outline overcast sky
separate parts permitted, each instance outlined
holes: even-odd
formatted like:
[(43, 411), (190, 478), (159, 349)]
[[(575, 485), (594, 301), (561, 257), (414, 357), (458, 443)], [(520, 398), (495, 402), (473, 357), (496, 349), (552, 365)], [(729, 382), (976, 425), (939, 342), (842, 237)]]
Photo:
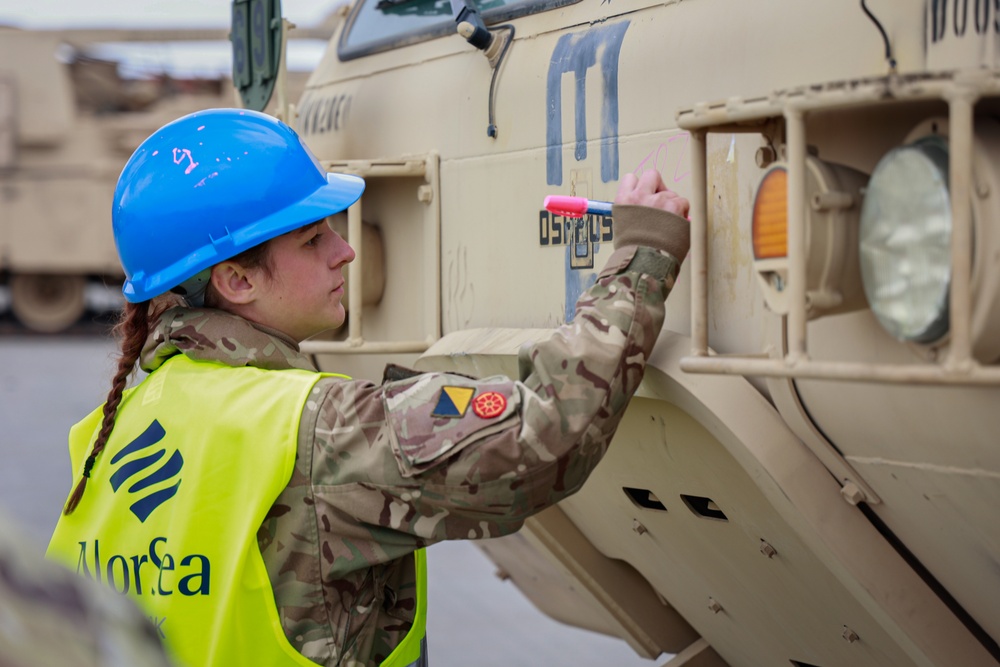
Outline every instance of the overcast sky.
[[(229, 28), (231, 4), (228, 0), (0, 0), (0, 24), (32, 29), (119, 27), (125, 28)], [(89, 55), (118, 61), (123, 76), (138, 77), (165, 72), (177, 76), (218, 76), (231, 70), (231, 44), (219, 42), (153, 44), (141, 43), (98, 45), (89, 51)], [(281, 0), (282, 14), (298, 26), (316, 25), (343, 0)], [(288, 67), (293, 70), (310, 70), (319, 59), (326, 44), (315, 40), (291, 40), (288, 49)]]
[[(0, 23), (27, 28), (106, 27), (226, 27), (229, 23), (231, 3), (227, 0), (0, 0)], [(291, 21), (304, 26), (318, 23), (340, 0), (282, 0), (283, 15)]]

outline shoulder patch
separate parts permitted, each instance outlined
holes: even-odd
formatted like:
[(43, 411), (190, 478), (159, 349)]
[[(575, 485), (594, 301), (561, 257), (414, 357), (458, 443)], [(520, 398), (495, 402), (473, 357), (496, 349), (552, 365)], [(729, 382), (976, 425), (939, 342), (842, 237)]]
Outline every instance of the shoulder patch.
[(403, 476), (411, 477), (439, 464), (471, 444), (514, 425), (519, 410), (520, 396), (515, 382), (506, 377), (498, 376), (477, 380), (468, 380), (455, 374), (429, 373), (403, 381), (390, 383), (384, 386), (383, 397), (390, 442)]
[(435, 417), (452, 418), (460, 418), (465, 415), (474, 392), (473, 388), (457, 386), (445, 386), (441, 388), (437, 403), (431, 415)]
[(503, 413), (506, 407), (507, 402), (505, 397), (500, 393), (493, 391), (488, 391), (477, 396), (473, 402), (473, 412), (479, 417), (485, 419), (494, 419)]

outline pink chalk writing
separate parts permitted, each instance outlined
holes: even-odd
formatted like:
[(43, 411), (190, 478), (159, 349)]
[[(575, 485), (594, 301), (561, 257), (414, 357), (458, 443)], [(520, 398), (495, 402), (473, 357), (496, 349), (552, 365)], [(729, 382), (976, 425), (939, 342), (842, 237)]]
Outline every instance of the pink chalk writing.
[(655, 169), (662, 174), (666, 172), (668, 167), (673, 167), (673, 183), (680, 182), (689, 176), (688, 164), (686, 159), (691, 136), (687, 133), (681, 133), (672, 136), (660, 144), (654, 149), (632, 170), (637, 176), (649, 169)]
[(198, 166), (198, 163), (194, 161), (189, 149), (183, 149), (173, 148), (173, 159), (174, 163), (179, 165), (184, 161), (185, 157), (190, 163), (185, 170), (185, 175), (189, 174), (194, 169)]
[(196, 188), (205, 185), (206, 181), (215, 177), (218, 175), (218, 172), (213, 172), (206, 177), (200, 180), (194, 187)]

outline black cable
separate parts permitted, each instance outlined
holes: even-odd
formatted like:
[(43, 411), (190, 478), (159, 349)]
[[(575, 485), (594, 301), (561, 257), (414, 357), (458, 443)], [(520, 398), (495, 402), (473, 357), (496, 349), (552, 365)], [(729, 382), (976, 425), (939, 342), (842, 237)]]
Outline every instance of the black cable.
[(865, 13), (876, 26), (880, 32), (885, 45), (885, 55), (892, 71), (896, 71), (896, 62), (892, 55), (892, 53), (889, 39), (885, 30), (880, 22), (868, 8), (866, 5), (866, 0), (860, 0), (861, 7)]
[(488, 128), (487, 133), (490, 138), (497, 138), (497, 130), (495, 122), (495, 86), (500, 68), (507, 52), (514, 39), (515, 27), (509, 23), (504, 25), (497, 26), (496, 30), (504, 29), (509, 30), (509, 38), (499, 54), (496, 65), (493, 70), (490, 87), (488, 105)]

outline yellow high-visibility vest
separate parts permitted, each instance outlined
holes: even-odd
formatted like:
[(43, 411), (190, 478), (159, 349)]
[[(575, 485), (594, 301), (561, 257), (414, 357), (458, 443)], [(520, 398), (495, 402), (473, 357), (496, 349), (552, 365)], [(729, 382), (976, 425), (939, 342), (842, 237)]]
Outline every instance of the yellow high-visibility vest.
[[(175, 661), (182, 666), (283, 665), (316, 665), (293, 648), (282, 631), (270, 583), (257, 542), (257, 532), (270, 508), (292, 476), (301, 411), (321, 374), (296, 369), (273, 371), (192, 360), (177, 354), (123, 397), (109, 442), (92, 470), (86, 493), (74, 513), (60, 518), (48, 548), (48, 556), (133, 598), (148, 614)], [(417, 570), (417, 609), (413, 626), (382, 667), (404, 667), (420, 660), (426, 620), (426, 567), (423, 549), (414, 553)], [(70, 452), (75, 479), (79, 479), (102, 422), (99, 408), (70, 430)]]

